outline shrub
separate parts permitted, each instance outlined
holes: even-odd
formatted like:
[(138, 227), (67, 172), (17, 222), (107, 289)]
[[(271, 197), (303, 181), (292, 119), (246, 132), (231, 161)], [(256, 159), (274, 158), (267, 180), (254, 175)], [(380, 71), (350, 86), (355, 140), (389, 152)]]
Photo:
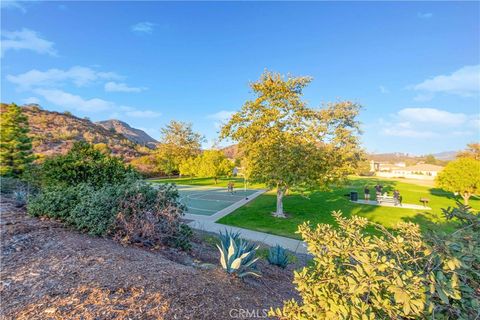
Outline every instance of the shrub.
[(339, 212), (332, 212), (339, 226), (338, 230), (331, 225), (319, 224), (315, 230), (306, 223), (299, 227), (299, 231), (308, 245), (309, 252), (314, 256), (313, 263), (299, 272), (295, 272), (294, 281), (302, 299), (302, 304), (294, 300), (285, 302), (283, 308), (271, 309), (269, 314), (284, 319), (375, 319), (423, 318), (439, 309), (438, 304), (461, 299), (459, 288), (462, 286), (456, 273), (459, 263), (454, 259), (443, 259), (435, 254), (422, 238), (418, 226), (411, 223), (401, 223), (395, 233), (391, 233), (381, 226), (375, 225), (379, 230), (380, 236), (367, 235), (364, 230), (371, 223), (365, 218), (354, 216), (350, 219), (343, 218)]
[(216, 245), (220, 252), (220, 260), (222, 267), (227, 273), (236, 275), (241, 278), (247, 275), (261, 276), (255, 270), (255, 262), (259, 259), (255, 257), (255, 252), (258, 247), (251, 243), (240, 238), (238, 233), (233, 233), (226, 231), (225, 234), (221, 233), (220, 236), (220, 245)]
[(137, 172), (131, 167), (124, 164), (121, 159), (105, 154), (100, 151), (95, 149), (94, 146), (84, 142), (76, 142), (71, 150), (66, 155), (59, 155), (46, 159), (42, 165), (41, 170), (42, 174), (41, 177), (43, 186), (60, 185), (66, 186), (87, 183), (95, 187), (100, 187), (107, 184), (119, 184), (124, 182), (128, 179), (139, 177)]
[[(427, 239), (432, 246), (435, 257), (434, 263), (438, 265), (440, 261), (447, 261), (442, 268), (438, 268), (437, 277), (439, 281), (441, 278), (458, 277), (460, 283), (459, 288), (462, 299), (453, 299), (447, 294), (443, 294), (442, 291), (451, 291), (447, 284), (443, 286), (435, 302), (435, 308), (434, 313), (437, 315), (443, 315), (447, 318), (452, 319), (478, 319), (480, 316), (480, 216), (474, 213), (470, 207), (457, 201), (457, 207), (453, 208), (442, 209), (445, 216), (449, 220), (454, 219), (459, 222), (458, 230), (450, 234), (440, 233), (434, 234), (430, 234)], [(442, 283), (437, 283), (438, 287)]]
[(191, 230), (182, 224), (180, 220), (184, 208), (178, 201), (178, 192), (173, 185), (162, 185), (156, 188), (141, 180), (131, 179), (122, 184), (106, 185), (100, 188), (95, 188), (91, 185), (85, 183), (70, 187), (60, 186), (53, 186), (46, 189), (28, 202), (28, 213), (34, 216), (45, 216), (60, 219), (77, 229), (95, 235), (110, 235), (115, 239), (125, 243), (140, 243), (144, 245), (149, 245), (165, 244), (179, 247), (185, 250), (190, 249)]
[(23, 188), (23, 183), (19, 179), (11, 177), (6, 177), (0, 176), (0, 189), (2, 194), (13, 194), (17, 191)]
[(15, 203), (16, 207), (23, 207), (27, 202), (28, 195), (26, 190), (18, 190), (20, 191), (15, 191), (14, 194)]
[(35, 216), (43, 216), (51, 218), (56, 218), (64, 220), (68, 218), (72, 210), (77, 204), (82, 193), (82, 189), (87, 187), (84, 185), (73, 187), (69, 187), (53, 186), (46, 189), (34, 197), (30, 198), (27, 205), (27, 210), (30, 215)]
[(284, 248), (279, 245), (270, 248), (267, 259), (270, 264), (278, 266), (285, 269), (289, 262), (289, 258), (287, 252)]
[(179, 220), (183, 212), (183, 208), (177, 201), (178, 194), (172, 193), (171, 187), (166, 187), (156, 191), (155, 197), (152, 199), (147, 192), (131, 192), (126, 194), (120, 202), (114, 225), (111, 232), (116, 240), (126, 243), (138, 243), (148, 246), (163, 244), (180, 247), (183, 249), (190, 249), (190, 242), (191, 230)]
[(78, 195), (78, 202), (71, 209), (65, 221), (79, 230), (87, 232), (93, 235), (105, 235), (115, 220), (115, 216), (118, 208), (118, 203), (122, 194), (125, 192), (126, 185), (108, 185), (98, 189), (94, 189), (91, 185), (83, 184), (83, 187)]

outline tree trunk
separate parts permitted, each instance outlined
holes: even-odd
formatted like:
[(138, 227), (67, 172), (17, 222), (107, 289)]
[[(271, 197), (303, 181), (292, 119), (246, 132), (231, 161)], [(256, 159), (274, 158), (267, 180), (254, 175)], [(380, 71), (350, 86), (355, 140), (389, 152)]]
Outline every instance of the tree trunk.
[(469, 203), (470, 193), (466, 192), (464, 192), (462, 196), (462, 197), (464, 201), (464, 205), (468, 205)]
[(217, 184), (217, 179), (219, 178), (215, 177), (214, 178), (215, 184)]
[(278, 188), (277, 186), (277, 200), (276, 211), (274, 214), (275, 217), (282, 218), (286, 218), (286, 217), (283, 210), (283, 200), (284, 192), (285, 192), (283, 188), (279, 186)]

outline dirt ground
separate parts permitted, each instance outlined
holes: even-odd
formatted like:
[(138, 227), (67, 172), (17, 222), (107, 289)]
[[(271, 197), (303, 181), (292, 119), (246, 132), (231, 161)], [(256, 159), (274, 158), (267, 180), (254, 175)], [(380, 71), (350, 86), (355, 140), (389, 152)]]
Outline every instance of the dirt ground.
[(293, 270), (303, 264), (302, 260), (284, 270), (270, 265), (262, 261), (258, 264), (263, 277), (243, 280), (226, 275), (218, 266), (216, 248), (202, 235), (196, 234), (192, 250), (189, 254), (172, 249), (162, 248), (152, 250), (131, 246), (124, 246), (111, 240), (82, 234), (65, 227), (59, 222), (28, 217), (24, 209), (18, 209), (7, 199), (3, 198), (1, 204), (1, 268), (0, 277), (1, 319), (235, 319), (264, 317), (264, 309), (281, 305), (283, 300), (297, 298), (292, 282)]

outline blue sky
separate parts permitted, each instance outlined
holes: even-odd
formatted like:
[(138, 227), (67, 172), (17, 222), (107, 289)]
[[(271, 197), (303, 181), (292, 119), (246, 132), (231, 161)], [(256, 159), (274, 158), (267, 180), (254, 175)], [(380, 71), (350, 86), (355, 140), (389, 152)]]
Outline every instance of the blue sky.
[(68, 111), (82, 117), (86, 116), (95, 121), (116, 118), (143, 129), (155, 138), (159, 138), (159, 129), (172, 119), (192, 122), (195, 129), (207, 137), (206, 148), (216, 138), (220, 123), (252, 96), (247, 84), (257, 79), (265, 69), (293, 75), (310, 75), (315, 79), (305, 91), (305, 98), (312, 107), (339, 100), (352, 100), (364, 106), (360, 119), (364, 132), (362, 139), (365, 148), (371, 152), (403, 152), (423, 154), (462, 149), (467, 143), (479, 140), (480, 82), (480, 2), (305, 2), (301, 3), (273, 2), (58, 2), (36, 2), (3, 1), (1, 16), (2, 56), (1, 61), (1, 101), (21, 104), (34, 101), (49, 110)]

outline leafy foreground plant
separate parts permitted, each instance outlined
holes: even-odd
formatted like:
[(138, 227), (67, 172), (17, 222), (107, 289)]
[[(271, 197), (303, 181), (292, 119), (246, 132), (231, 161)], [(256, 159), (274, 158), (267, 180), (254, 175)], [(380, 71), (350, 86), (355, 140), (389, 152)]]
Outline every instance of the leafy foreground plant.
[(259, 259), (255, 257), (255, 251), (259, 248), (251, 243), (240, 238), (240, 234), (227, 231), (224, 233), (226, 234), (220, 233), (220, 245), (216, 245), (220, 252), (220, 260), (222, 267), (227, 273), (236, 275), (241, 278), (247, 275), (260, 276), (260, 275), (255, 269), (255, 262)]
[(278, 266), (285, 269), (289, 262), (289, 258), (286, 249), (285, 249), (279, 245), (276, 246), (269, 249), (269, 253), (267, 259), (270, 264)]
[[(443, 233), (430, 235), (428, 240), (431, 244), (433, 248), (433, 252), (437, 252), (436, 260), (447, 260), (447, 264), (450, 268), (457, 266), (454, 272), (458, 275), (460, 282), (460, 289), (461, 299), (453, 300), (447, 298), (439, 290), (439, 296), (442, 300), (443, 304), (437, 304), (437, 310), (434, 312), (445, 314), (451, 318), (474, 319), (480, 319), (480, 215), (474, 214), (470, 206), (457, 202), (457, 208), (452, 208), (442, 209), (445, 216), (448, 220), (454, 219), (460, 222), (459, 228), (454, 232), (450, 234)], [(439, 271), (441, 277), (443, 272)], [(450, 290), (448, 287), (443, 290)]]
[[(472, 292), (468, 296), (462, 296), (466, 285), (462, 270), (464, 262), (450, 253), (440, 254), (435, 253), (427, 242), (423, 240), (418, 226), (412, 223), (401, 223), (394, 234), (379, 225), (375, 225), (381, 233), (380, 237), (368, 235), (363, 231), (371, 222), (362, 217), (354, 216), (350, 219), (343, 218), (340, 212), (332, 212), (340, 228), (320, 223), (314, 230), (306, 222), (298, 228), (308, 246), (308, 250), (314, 257), (312, 265), (304, 268), (299, 272), (295, 272), (294, 281), (302, 299), (301, 303), (294, 300), (286, 301), (283, 308), (271, 309), (269, 314), (284, 319), (388, 319), (433, 317), (437, 319), (474, 319), (478, 314), (478, 296), (479, 288), (470, 288)], [(462, 311), (455, 306), (459, 304), (465, 305)], [(478, 258), (478, 246), (474, 249)]]

